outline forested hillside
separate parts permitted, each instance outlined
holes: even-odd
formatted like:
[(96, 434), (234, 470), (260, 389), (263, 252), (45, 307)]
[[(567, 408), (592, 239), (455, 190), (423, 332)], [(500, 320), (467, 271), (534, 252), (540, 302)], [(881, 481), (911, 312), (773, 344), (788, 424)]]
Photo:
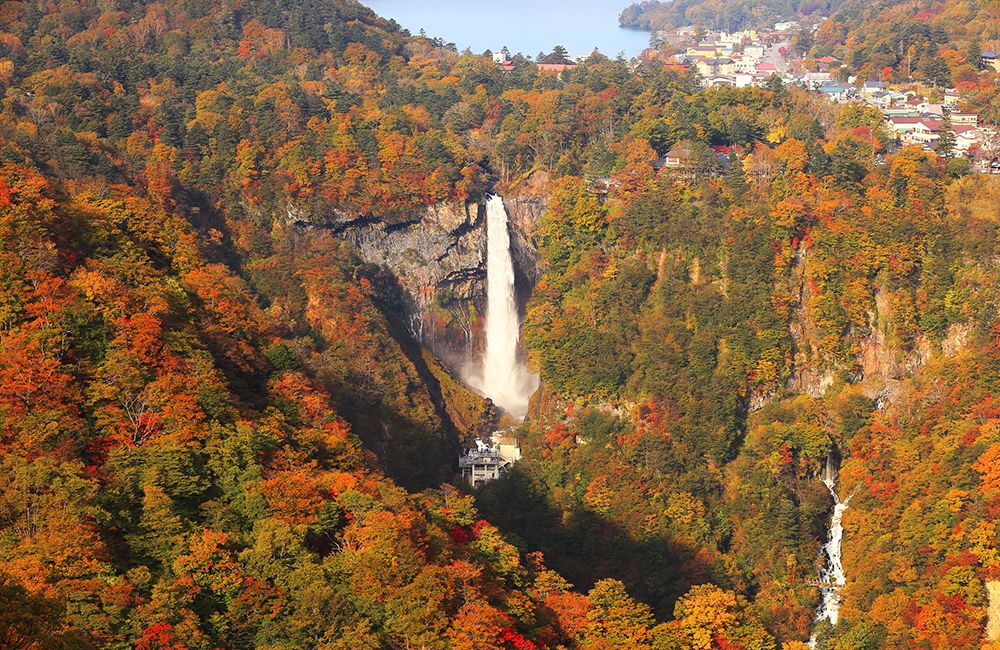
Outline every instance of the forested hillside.
[[(651, 62), (634, 66), (597, 55), (556, 77), (517, 56), (507, 73), (487, 58), (436, 48), (353, 2), (23, 1), (0, 4), (0, 643), (13, 648), (800, 648), (813, 629), (817, 556), (833, 504), (818, 475), (830, 456), (841, 465), (841, 490), (848, 495), (843, 622), (819, 633), (819, 648), (974, 648), (983, 637), (987, 582), (1000, 580), (996, 518), (1000, 512), (996, 252), (1000, 185), (995, 177), (973, 176), (918, 148), (888, 154), (880, 116), (783, 87), (701, 90), (695, 78)], [(543, 384), (519, 430), (525, 457), (510, 476), (472, 495), (455, 486), (453, 461), (461, 443), (496, 424), (496, 413), (408, 334), (391, 270), (363, 263), (340, 235), (358, 221), (399, 229), (429, 207), (530, 191), (545, 209), (517, 235), (537, 245), (540, 280), (527, 307), (523, 339)], [(655, 170), (654, 160), (678, 146), (690, 154), (679, 169)]]
[(623, 26), (653, 31), (692, 26), (712, 30), (735, 30), (769, 27), (778, 21), (791, 20), (801, 23), (792, 34), (792, 44), (807, 60), (832, 56), (837, 76), (845, 81), (852, 75), (863, 81), (922, 82), (930, 86), (958, 88), (965, 96), (966, 102), (986, 121), (996, 121), (999, 90), (995, 79), (981, 74), (983, 67), (982, 52), (1000, 50), (1000, 6), (995, 2), (893, 0), (873, 3), (860, 0), (838, 0), (830, 2), (742, 2), (710, 0), (671, 1), (648, 0), (625, 7), (619, 19)]
[(620, 25), (627, 27), (652, 31), (695, 25), (706, 29), (732, 31), (771, 25), (776, 22), (811, 16), (817, 18), (830, 14), (844, 0), (811, 0), (807, 2), (800, 0), (643, 0), (627, 6), (620, 15)]
[(882, 79), (900, 81), (915, 79), (943, 87), (954, 87), (967, 94), (973, 105), (988, 120), (997, 120), (998, 89), (996, 82), (986, 84), (978, 71), (983, 67), (981, 52), (1000, 48), (1000, 7), (994, 2), (959, 2), (947, 1), (925, 3), (907, 2), (878, 3), (846, 2), (817, 31), (812, 51), (815, 56), (834, 56), (844, 62), (850, 72), (864, 79)]
[[(844, 154), (864, 151), (865, 128), (852, 126), (822, 146), (807, 134), (816, 127), (809, 105), (788, 97), (788, 123), (805, 140), (789, 137), (774, 149), (760, 146), (727, 176), (699, 181), (663, 178), (616, 209), (589, 202), (580, 184), (568, 182), (557, 191), (541, 239), (551, 266), (540, 282), (526, 322), (527, 341), (538, 361), (545, 388), (527, 435), (530, 451), (509, 482), (488, 488), (481, 501), (491, 520), (545, 552), (553, 566), (578, 583), (612, 572), (662, 616), (669, 616), (680, 593), (708, 580), (749, 597), (768, 630), (782, 640), (808, 638), (816, 603), (814, 566), (832, 502), (819, 477), (830, 456), (842, 459), (842, 495), (853, 495), (847, 513), (845, 619), (823, 648), (978, 647), (983, 627), (986, 581), (996, 579), (995, 495), (989, 487), (997, 441), (995, 389), (997, 181), (981, 178), (948, 181), (943, 162), (919, 150), (904, 150), (880, 167), (864, 162), (870, 150), (849, 164)], [(547, 227), (575, 222), (550, 243)], [(831, 128), (853, 124), (847, 112)]]

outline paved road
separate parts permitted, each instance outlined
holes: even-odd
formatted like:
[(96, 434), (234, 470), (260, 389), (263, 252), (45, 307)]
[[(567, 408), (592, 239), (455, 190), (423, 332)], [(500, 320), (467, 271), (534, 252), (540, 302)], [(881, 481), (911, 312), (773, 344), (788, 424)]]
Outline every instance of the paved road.
[(785, 48), (787, 52), (791, 47), (790, 40), (785, 40), (768, 47), (765, 51), (762, 63), (770, 63), (774, 64), (778, 71), (782, 73), (786, 72), (789, 66), (786, 61), (779, 52), (781, 48)]

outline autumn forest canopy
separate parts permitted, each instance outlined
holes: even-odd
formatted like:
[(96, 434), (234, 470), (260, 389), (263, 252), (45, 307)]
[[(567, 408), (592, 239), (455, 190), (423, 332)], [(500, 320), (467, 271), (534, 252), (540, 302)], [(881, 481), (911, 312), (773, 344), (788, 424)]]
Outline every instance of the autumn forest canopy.
[[(458, 53), (406, 32), (352, 0), (7, 0), (0, 3), (0, 648), (248, 648), (800, 650), (814, 632), (820, 649), (1000, 647), (985, 640), (991, 602), (1000, 608), (1000, 356), (998, 244), (1000, 180), (913, 145), (896, 150), (878, 112), (786, 86), (702, 89), (696, 72), (594, 55), (556, 75), (517, 55), (505, 71), (487, 56)], [(401, 233), (437, 206), (475, 205), (494, 192), (541, 207), (532, 222), (515, 224), (533, 259), (521, 341), (541, 383), (524, 422), (513, 425), (411, 334), (411, 309), (422, 304), (444, 331), (462, 313), (472, 336), (481, 323), (479, 295), (436, 295), (420, 304), (389, 269), (365, 261), (345, 235), (361, 226)], [(838, 626), (815, 625), (818, 563), (834, 503), (821, 478), (828, 461), (839, 466), (839, 492), (852, 498), (844, 515), (846, 583)], [(524, 455), (507, 476), (473, 491), (455, 475), (458, 450), (497, 425), (512, 426)], [(850, 47), (882, 51), (878, 35), (845, 21)], [(970, 100), (980, 109), (995, 99), (984, 71)], [(819, 46), (840, 41), (833, 25), (818, 34)], [(684, 157), (681, 169), (659, 169), (666, 154)]]

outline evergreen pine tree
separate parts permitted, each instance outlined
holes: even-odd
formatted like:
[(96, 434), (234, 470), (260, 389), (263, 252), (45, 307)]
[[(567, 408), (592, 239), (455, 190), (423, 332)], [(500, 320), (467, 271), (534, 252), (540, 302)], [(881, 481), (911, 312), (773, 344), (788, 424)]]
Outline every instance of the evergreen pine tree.
[(956, 144), (956, 139), (950, 119), (946, 118), (942, 124), (941, 130), (937, 144), (936, 151), (938, 155), (947, 158), (951, 158), (954, 154), (954, 148)]

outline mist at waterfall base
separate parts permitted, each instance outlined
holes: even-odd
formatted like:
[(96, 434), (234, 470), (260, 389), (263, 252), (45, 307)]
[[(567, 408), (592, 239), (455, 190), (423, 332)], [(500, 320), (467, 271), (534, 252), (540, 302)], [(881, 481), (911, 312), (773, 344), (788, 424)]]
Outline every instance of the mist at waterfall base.
[(507, 214), (501, 197), (492, 195), (487, 198), (486, 212), (487, 220), (487, 302), (485, 336), (485, 350), (481, 363), (466, 369), (466, 381), (514, 418), (522, 418), (526, 413), (530, 396), (538, 386), (538, 377), (528, 371), (518, 352), (520, 325), (515, 289), (515, 278)]

